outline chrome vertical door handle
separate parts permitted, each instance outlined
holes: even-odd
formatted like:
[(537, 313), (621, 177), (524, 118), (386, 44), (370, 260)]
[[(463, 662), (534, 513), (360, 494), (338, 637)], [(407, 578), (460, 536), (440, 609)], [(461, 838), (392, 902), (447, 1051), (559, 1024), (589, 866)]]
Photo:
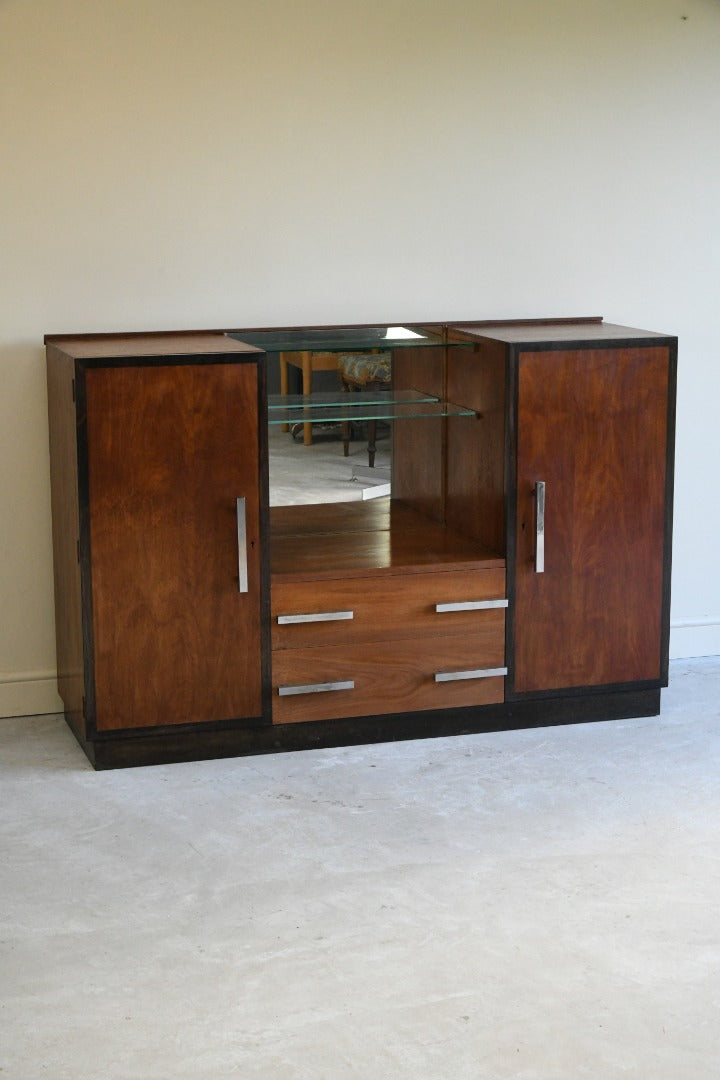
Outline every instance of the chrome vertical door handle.
[(246, 498), (236, 498), (237, 537), (238, 549), (238, 571), (239, 593), (248, 593), (247, 537), (246, 524)]
[(535, 569), (536, 573), (544, 573), (545, 567), (545, 482), (538, 480), (535, 484)]

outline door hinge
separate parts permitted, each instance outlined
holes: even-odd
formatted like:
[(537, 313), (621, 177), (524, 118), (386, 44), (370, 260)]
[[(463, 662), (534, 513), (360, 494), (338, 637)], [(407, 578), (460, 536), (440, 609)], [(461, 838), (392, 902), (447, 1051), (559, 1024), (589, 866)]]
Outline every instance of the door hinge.
[(76, 401), (76, 392), (75, 379), (74, 377), (71, 381), (72, 399), (73, 403), (77, 402)]
[(77, 562), (80, 563), (80, 547), (79, 538), (76, 542)]

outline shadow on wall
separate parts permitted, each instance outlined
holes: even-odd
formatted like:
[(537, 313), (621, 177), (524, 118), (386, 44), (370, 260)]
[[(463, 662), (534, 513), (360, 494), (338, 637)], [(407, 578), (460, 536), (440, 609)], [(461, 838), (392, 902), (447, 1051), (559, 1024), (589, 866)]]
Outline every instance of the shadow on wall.
[(62, 708), (55, 686), (55, 648), (47, 400), (44, 348), (41, 341), (6, 343), (0, 347), (0, 427), (3, 443), (3, 465), (0, 489), (0, 527), (2, 556), (0, 569), (0, 717), (54, 712)]

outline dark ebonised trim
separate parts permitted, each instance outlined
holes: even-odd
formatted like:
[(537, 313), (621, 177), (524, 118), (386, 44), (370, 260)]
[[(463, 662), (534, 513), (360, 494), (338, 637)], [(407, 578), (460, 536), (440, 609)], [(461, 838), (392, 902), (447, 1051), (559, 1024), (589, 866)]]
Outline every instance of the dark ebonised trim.
[(272, 715), (272, 678), (271, 623), (270, 556), (269, 475), (269, 457), (267, 407), (267, 372), (266, 353), (255, 357), (257, 364), (258, 406), (258, 474), (260, 566), (260, 621), (261, 643), (261, 697), (263, 718), (269, 725)]
[(528, 352), (566, 352), (592, 350), (649, 348), (664, 347), (672, 348), (677, 342), (677, 338), (669, 336), (639, 337), (601, 339), (603, 338), (557, 340), (551, 341), (513, 342), (508, 346), (519, 353)]
[(151, 367), (176, 366), (202, 366), (213, 364), (257, 363), (266, 354), (258, 350), (253, 352), (244, 353), (212, 352), (177, 354), (170, 353), (166, 354), (139, 355), (114, 357), (85, 357), (76, 360), (76, 366), (84, 370), (98, 368)]
[(663, 577), (660, 678), (662, 686), (667, 686), (669, 677), (669, 657), (672, 551), (674, 492), (677, 375), (678, 345), (677, 339), (671, 339), (668, 345), (669, 353), (666, 464), (664, 554)]
[(517, 702), (473, 708), (375, 716), (323, 722), (281, 725), (259, 728), (231, 728), (210, 731), (200, 730), (133, 737), (120, 736), (96, 742), (94, 748), (95, 766), (98, 770), (217, 758), (431, 738), (487, 733), (496, 731), (655, 716), (660, 712), (660, 691), (656, 689)]
[(518, 436), (517, 431), (519, 379), (518, 374), (518, 349), (514, 346), (506, 346), (506, 425), (505, 480), (506, 546), (506, 593), (508, 600), (506, 615), (506, 665), (509, 671), (505, 681), (505, 693), (506, 699), (514, 693), (516, 578), (517, 553), (517, 477)]
[(96, 733), (96, 704), (94, 658), (94, 636), (92, 582), (92, 563), (89, 496), (89, 455), (87, 425), (87, 400), (85, 368), (81, 362), (75, 361), (75, 390), (77, 437), (79, 538), (82, 621), (84, 668), (84, 707), (86, 738), (91, 741)]

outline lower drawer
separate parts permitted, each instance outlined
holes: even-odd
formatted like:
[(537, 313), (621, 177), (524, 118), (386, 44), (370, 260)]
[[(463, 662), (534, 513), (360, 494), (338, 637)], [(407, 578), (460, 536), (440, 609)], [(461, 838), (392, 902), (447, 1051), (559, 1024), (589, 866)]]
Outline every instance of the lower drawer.
[[(504, 698), (504, 640), (502, 634), (480, 634), (343, 646), (329, 646), (300, 649), (281, 649), (273, 652), (273, 723), (285, 723), (479, 705), (501, 702)], [(330, 683), (329, 688), (314, 693), (311, 687)]]

